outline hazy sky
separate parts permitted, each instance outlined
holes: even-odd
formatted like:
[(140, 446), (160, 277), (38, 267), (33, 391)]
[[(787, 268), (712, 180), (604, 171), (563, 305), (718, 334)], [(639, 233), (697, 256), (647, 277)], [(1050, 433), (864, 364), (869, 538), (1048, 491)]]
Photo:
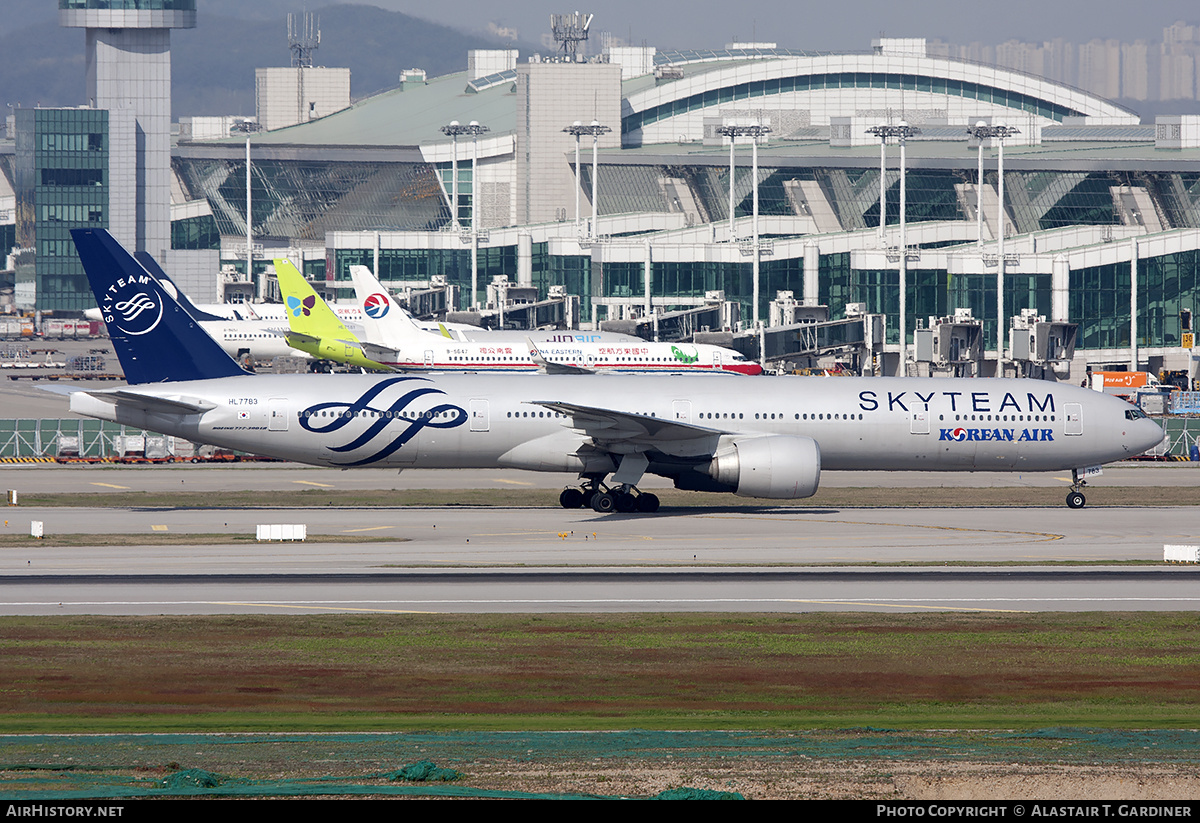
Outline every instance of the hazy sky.
[(522, 40), (535, 43), (549, 28), (549, 15), (577, 10), (596, 13), (592, 32), (609, 31), (636, 44), (644, 43), (661, 48), (717, 48), (733, 40), (770, 40), (788, 48), (823, 50), (866, 50), (877, 36), (940, 38), (955, 43), (984, 42), (992, 45), (1012, 39), (1036, 42), (1060, 37), (1075, 42), (1112, 38), (1125, 41), (1161, 39), (1162, 28), (1179, 20), (1200, 23), (1200, 8), (1194, 0), (1151, 0), (1142, 3), (1105, 0), (1003, 0), (991, 4), (944, 0), (858, 0), (854, 2), (799, 2), (792, 0), (649, 2), (642, 0), (608, 0), (590, 5), (538, 0), (498, 3), (494, 0), (457, 0), (437, 5), (424, 0), (372, 0), (375, 5), (462, 28), (484, 30), (489, 22), (518, 29)]

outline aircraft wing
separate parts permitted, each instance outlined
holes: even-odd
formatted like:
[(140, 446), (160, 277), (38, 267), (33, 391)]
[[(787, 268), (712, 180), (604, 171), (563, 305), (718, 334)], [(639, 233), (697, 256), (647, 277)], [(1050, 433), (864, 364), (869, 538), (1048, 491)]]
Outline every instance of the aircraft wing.
[(581, 431), (602, 447), (613, 447), (617, 451), (639, 450), (649, 448), (660, 448), (691, 443), (710, 442), (728, 432), (695, 424), (634, 413), (557, 401), (531, 401), (532, 403), (564, 414), (572, 419), (572, 427)]
[(139, 393), (119, 389), (109, 390), (86, 391), (82, 392), (98, 400), (116, 405), (124, 405), (140, 409), (147, 412), (179, 415), (199, 413), (218, 407), (215, 403), (206, 401), (186, 400), (181, 397), (171, 398), (146, 395)]

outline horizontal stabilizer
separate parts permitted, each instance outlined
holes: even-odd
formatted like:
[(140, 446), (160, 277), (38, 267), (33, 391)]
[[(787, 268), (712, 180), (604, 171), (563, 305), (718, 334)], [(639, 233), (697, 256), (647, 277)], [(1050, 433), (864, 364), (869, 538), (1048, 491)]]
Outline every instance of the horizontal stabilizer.
[(201, 413), (216, 408), (216, 404), (208, 401), (192, 400), (176, 397), (172, 398), (147, 395), (122, 389), (110, 390), (84, 391), (84, 393), (100, 401), (129, 406), (151, 413), (183, 415)]
[(530, 337), (525, 337), (527, 347), (532, 361), (538, 365), (540, 371), (546, 374), (595, 374), (594, 370), (585, 367), (548, 361), (534, 343)]

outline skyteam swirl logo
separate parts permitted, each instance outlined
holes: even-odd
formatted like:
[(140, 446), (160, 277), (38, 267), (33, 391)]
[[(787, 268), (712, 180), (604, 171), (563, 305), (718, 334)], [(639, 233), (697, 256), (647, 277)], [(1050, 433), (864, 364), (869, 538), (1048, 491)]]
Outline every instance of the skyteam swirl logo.
[(381, 319), (388, 313), (390, 306), (389, 300), (386, 295), (380, 293), (376, 293), (369, 296), (364, 300), (363, 309), (367, 316), (373, 319)]
[(111, 294), (106, 294), (107, 300), (102, 308), (105, 322), (127, 335), (136, 336), (147, 334), (156, 328), (163, 316), (163, 303), (153, 285), (153, 281), (148, 277), (143, 277), (117, 280), (117, 288), (110, 290)]
[[(416, 402), (424, 398), (443, 396), (445, 392), (430, 386), (425, 378), (399, 377), (381, 380), (352, 402), (329, 402), (312, 405), (300, 412), (300, 426), (306, 430), (320, 435), (337, 432), (357, 422), (371, 421), (361, 432), (358, 426), (351, 426), (355, 432), (345, 444), (328, 447), (331, 452), (345, 454), (374, 445), (378, 447), (373, 453), (359, 459), (345, 462), (334, 462), (334, 465), (349, 467), (369, 465), (383, 460), (396, 452), (426, 428), (450, 429), (462, 426), (468, 419), (466, 410), (449, 403)], [(399, 388), (404, 392), (388, 406), (377, 407), (370, 405), (391, 388)], [(414, 404), (422, 408), (409, 410)]]

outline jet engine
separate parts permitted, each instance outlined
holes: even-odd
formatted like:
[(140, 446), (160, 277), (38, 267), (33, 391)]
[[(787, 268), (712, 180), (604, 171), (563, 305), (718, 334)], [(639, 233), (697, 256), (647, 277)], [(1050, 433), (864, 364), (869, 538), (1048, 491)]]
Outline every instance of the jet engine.
[(774, 435), (735, 440), (730, 449), (717, 453), (707, 468), (707, 472), (716, 482), (731, 488), (738, 496), (775, 499), (796, 499), (810, 497), (816, 493), (819, 483), (821, 458), (818, 443), (810, 437)]

